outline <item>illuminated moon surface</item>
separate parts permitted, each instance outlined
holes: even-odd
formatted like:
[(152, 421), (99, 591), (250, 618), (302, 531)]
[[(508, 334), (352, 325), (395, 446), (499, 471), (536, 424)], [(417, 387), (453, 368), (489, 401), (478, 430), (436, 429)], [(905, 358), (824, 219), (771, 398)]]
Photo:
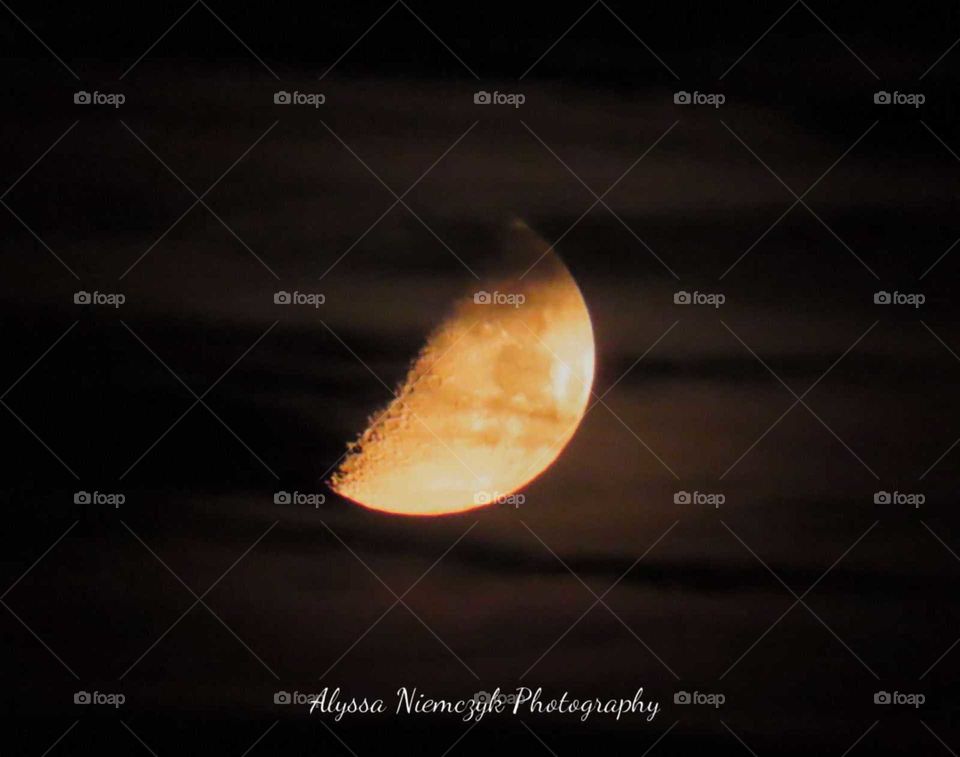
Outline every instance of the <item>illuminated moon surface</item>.
[(573, 436), (585, 412), (594, 376), (595, 348), (590, 317), (579, 288), (564, 264), (542, 239), (519, 220), (510, 226), (507, 245), (508, 258), (518, 275), (479, 283), (475, 292), (455, 304), (452, 314), (430, 335), (389, 405), (371, 417), (366, 430), (350, 448), (329, 484), (339, 494), (371, 509), (406, 515), (436, 515), (460, 512), (506, 499), (550, 466)]

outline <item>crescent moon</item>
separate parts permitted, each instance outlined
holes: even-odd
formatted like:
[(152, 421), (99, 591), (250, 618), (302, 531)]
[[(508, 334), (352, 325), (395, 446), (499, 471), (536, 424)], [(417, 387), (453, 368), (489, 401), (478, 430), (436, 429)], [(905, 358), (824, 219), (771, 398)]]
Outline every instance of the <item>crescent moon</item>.
[(388, 406), (370, 418), (366, 431), (352, 444), (329, 484), (335, 492), (363, 506), (388, 513), (423, 516), (456, 513), (506, 500), (551, 465), (573, 436), (586, 411), (594, 376), (595, 344), (589, 312), (574, 278), (553, 250), (519, 219), (510, 226), (506, 251), (522, 276), (483, 282), (476, 292), (456, 303), (452, 312), (430, 336)]

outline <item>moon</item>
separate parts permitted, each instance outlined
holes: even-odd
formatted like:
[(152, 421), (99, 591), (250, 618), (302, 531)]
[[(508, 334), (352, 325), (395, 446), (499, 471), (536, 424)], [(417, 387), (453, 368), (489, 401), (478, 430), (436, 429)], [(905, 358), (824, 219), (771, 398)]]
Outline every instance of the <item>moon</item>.
[(431, 333), (390, 403), (370, 418), (367, 429), (352, 444), (328, 484), (336, 493), (368, 508), (394, 514), (429, 516), (456, 513), (491, 504), (509, 502), (511, 496), (550, 466), (573, 436), (586, 411), (594, 376), (595, 346), (589, 311), (574, 278), (553, 250), (523, 222), (516, 219), (509, 228), (506, 245), (507, 258), (519, 275), (479, 282), (476, 290), (455, 304), (451, 314)]

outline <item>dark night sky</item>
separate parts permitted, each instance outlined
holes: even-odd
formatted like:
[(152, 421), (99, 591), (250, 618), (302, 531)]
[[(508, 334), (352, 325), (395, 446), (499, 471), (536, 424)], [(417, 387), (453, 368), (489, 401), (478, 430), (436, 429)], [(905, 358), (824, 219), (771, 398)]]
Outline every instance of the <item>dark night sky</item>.
[[(954, 116), (959, 52), (960, 10), (930, 2), (886, 9), (863, 3), (781, 4), (604, 3), (563, 6), (331, 3), (56, 8), (55, 4), (0, 8), (5, 116), (0, 122), (0, 193), (0, 319), (5, 347), (0, 434), (3, 453), (0, 648), (5, 720), (0, 753), (35, 754), (53, 754), (246, 754), (261, 754), (376, 753), (387, 748), (441, 755), (520, 747), (562, 756), (600, 748), (641, 753), (668, 730), (650, 754), (845, 754), (947, 753), (960, 747), (955, 678), (960, 618), (955, 601), (960, 527), (955, 511), (960, 337), (956, 305), (960, 132)], [(555, 464), (525, 489), (525, 505), (415, 521), (364, 511), (331, 493), (323, 479), (373, 411), (382, 405), (426, 336), (473, 281), (465, 267), (496, 273), (502, 227), (518, 215), (553, 243), (583, 289), (597, 335), (597, 395), (615, 384)], [(589, 696), (628, 696), (641, 685), (662, 707), (655, 722), (499, 717), (470, 730), (452, 718), (325, 719), (273, 703), (273, 692), (338, 686), (351, 695), (388, 695), (404, 684), (453, 698), (520, 683)], [(277, 289), (325, 293), (322, 309), (275, 307)], [(121, 710), (73, 705), (75, 690), (125, 693)], [(524, 93), (521, 109), (474, 106), (476, 89)], [(74, 306), (78, 289), (126, 294), (120, 309)], [(273, 105), (277, 89), (326, 94), (320, 109)], [(676, 90), (725, 93), (720, 109), (674, 105)], [(721, 309), (674, 305), (676, 290), (724, 293)], [(922, 709), (872, 704), (878, 690), (924, 693)], [(273, 504), (277, 489), (324, 493), (322, 508)], [(722, 709), (673, 704), (678, 690), (724, 693)], [(877, 90), (924, 93), (923, 107), (874, 105)], [(79, 90), (126, 94), (121, 108), (74, 105)], [(674, 503), (678, 490), (724, 493), (721, 509)], [(925, 294), (921, 308), (873, 304), (878, 290)], [(124, 493), (123, 506), (73, 504), (75, 490)], [(878, 490), (924, 493), (923, 506), (873, 503)], [(383, 612), (427, 571), (401, 605)], [(401, 204), (382, 215), (429, 168)]]

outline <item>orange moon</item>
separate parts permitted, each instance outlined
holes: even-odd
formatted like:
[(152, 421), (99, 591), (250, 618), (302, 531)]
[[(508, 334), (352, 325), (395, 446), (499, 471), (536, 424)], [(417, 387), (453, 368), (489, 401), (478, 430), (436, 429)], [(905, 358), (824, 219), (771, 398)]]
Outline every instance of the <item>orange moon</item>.
[(428, 338), (390, 404), (370, 418), (366, 431), (353, 443), (329, 483), (334, 492), (368, 508), (403, 515), (436, 515), (456, 513), (503, 501), (550, 466), (573, 436), (586, 410), (594, 375), (595, 349), (591, 320), (581, 292), (566, 266), (544, 241), (520, 220), (510, 226), (507, 242), (508, 259), (522, 276), (480, 282), (473, 293), (455, 304), (453, 311)]

